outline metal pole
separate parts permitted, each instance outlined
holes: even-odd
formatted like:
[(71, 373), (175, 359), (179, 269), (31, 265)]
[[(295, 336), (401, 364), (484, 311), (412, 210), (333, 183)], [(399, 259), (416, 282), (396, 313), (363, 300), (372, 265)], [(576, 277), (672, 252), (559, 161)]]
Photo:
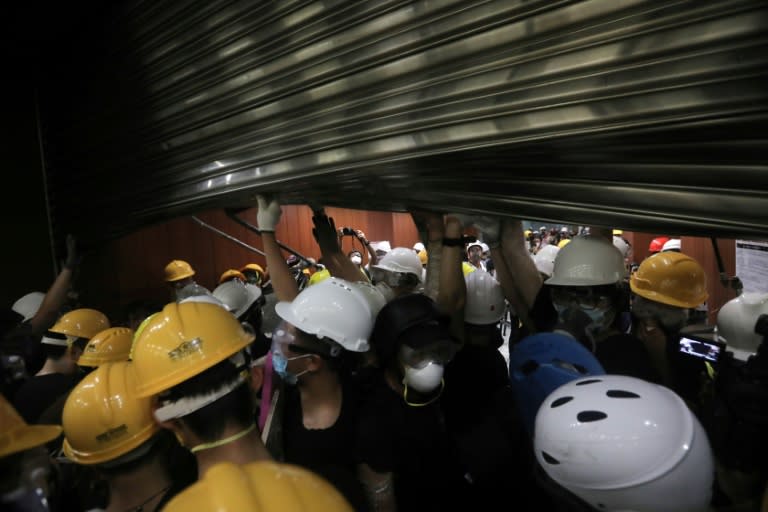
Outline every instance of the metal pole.
[(266, 256), (264, 252), (254, 247), (249, 245), (230, 235), (206, 223), (194, 215), (190, 217), (201, 226), (214, 232), (228, 239), (245, 248), (263, 256)]
[[(226, 210), (226, 215), (233, 220), (242, 226), (248, 229), (261, 236), (261, 233), (259, 229), (241, 218), (237, 216), (237, 214), (232, 211)], [(287, 246), (281, 242), (277, 241), (278, 246), (288, 252), (296, 256), (307, 263), (312, 265), (312, 262), (306, 257), (295, 250)]]

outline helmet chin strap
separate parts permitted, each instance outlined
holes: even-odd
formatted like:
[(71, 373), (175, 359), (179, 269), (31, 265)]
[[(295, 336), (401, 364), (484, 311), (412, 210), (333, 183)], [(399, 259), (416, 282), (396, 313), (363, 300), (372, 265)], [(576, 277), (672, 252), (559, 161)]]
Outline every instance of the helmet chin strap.
[(220, 440), (214, 442), (201, 444), (190, 448), (190, 453), (195, 453), (227, 445), (232, 443), (244, 437), (254, 430), (257, 424), (254, 422), (247, 428), (235, 434)]

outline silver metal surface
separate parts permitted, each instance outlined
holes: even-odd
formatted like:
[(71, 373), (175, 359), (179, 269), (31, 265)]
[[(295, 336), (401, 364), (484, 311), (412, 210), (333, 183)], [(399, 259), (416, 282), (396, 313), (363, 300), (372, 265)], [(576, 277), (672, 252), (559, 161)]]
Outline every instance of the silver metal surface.
[(279, 192), (284, 201), (370, 209), (401, 210), (415, 207), (465, 211), (673, 233), (764, 238), (768, 232), (767, 106), (768, 6), (760, 1), (541, 0), (537, 1), (394, 1), (352, 2), (339, 0), (259, 2), (203, 1), (135, 1), (109, 19), (110, 37), (88, 37), (62, 64), (77, 81), (52, 76), (41, 92), (46, 154), (56, 230), (85, 233), (92, 238), (115, 237), (146, 224), (215, 207), (241, 207), (254, 204), (259, 191)]

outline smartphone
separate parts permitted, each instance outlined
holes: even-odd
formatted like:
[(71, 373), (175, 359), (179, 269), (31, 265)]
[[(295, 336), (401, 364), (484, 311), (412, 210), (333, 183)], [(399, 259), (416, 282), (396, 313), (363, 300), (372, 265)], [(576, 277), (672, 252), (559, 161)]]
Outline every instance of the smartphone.
[(714, 363), (719, 362), (726, 350), (726, 344), (722, 342), (711, 339), (687, 337), (683, 335), (679, 342), (679, 352)]

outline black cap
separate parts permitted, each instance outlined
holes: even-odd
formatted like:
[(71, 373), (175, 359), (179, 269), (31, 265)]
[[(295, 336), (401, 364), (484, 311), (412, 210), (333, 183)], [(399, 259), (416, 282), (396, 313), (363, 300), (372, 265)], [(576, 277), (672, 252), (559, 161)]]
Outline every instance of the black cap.
[(442, 341), (452, 341), (452, 337), (449, 329), (450, 317), (440, 312), (435, 302), (424, 294), (409, 294), (390, 301), (378, 314), (370, 340), (372, 346), (382, 366), (387, 366), (397, 354), (399, 347), (405, 345), (418, 349)]

